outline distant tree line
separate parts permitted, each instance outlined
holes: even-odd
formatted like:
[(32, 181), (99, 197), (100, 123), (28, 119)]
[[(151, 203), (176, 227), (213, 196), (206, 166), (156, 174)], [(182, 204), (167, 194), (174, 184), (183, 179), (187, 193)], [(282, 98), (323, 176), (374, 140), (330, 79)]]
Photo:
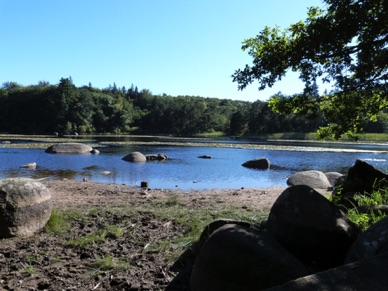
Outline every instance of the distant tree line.
[[(128, 90), (124, 87), (118, 88), (115, 84), (104, 89), (93, 88), (90, 82), (88, 86), (76, 87), (71, 78), (62, 78), (57, 85), (52, 85), (47, 82), (40, 82), (36, 85), (22, 86), (15, 82), (5, 82), (0, 89), (0, 132), (5, 133), (36, 134), (71, 134), (75, 132), (82, 134), (103, 133), (123, 134), (127, 133), (148, 134), (168, 134), (184, 136), (189, 136), (200, 133), (220, 132), (230, 135), (262, 134), (280, 132), (311, 132), (326, 124), (324, 117), (320, 112), (304, 116), (293, 114), (281, 115), (273, 112), (269, 107), (267, 102), (259, 101), (251, 102), (193, 96), (182, 96), (154, 95), (147, 89), (140, 90), (132, 85)], [(365, 129), (370, 132), (388, 132), (388, 114), (381, 112), (377, 121), (366, 125)], [(291, 98), (278, 92), (278, 98)], [(315, 98), (316, 90), (310, 97)]]

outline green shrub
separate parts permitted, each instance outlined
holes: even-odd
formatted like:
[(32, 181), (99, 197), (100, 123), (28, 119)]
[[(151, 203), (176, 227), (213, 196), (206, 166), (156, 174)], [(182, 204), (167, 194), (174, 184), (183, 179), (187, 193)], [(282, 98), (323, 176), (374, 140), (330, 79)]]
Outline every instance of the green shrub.
[[(348, 209), (347, 216), (350, 220), (358, 226), (363, 231), (367, 229), (372, 225), (380, 220), (387, 215), (378, 210), (374, 209), (375, 206), (387, 204), (388, 196), (388, 188), (384, 189), (376, 190), (369, 195), (363, 195), (359, 194), (354, 196), (355, 201), (358, 206), (350, 209)], [(360, 211), (360, 208), (363, 208), (367, 210), (366, 212)]]

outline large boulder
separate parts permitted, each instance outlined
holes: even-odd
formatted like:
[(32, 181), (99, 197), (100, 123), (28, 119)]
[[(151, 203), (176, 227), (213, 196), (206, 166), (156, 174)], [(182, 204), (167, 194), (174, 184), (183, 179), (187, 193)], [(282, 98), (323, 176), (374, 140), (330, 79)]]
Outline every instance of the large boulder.
[(355, 242), (352, 246), (348, 253), (346, 258), (345, 263), (349, 263), (369, 258), (384, 253), (388, 253), (388, 216), (381, 220), (371, 226), (365, 231), (362, 234)]
[(333, 199), (337, 204), (341, 204), (346, 208), (357, 206), (357, 202), (353, 198), (355, 193), (368, 194), (372, 193), (372, 190), (376, 188), (384, 188), (388, 187), (388, 175), (382, 172), (366, 162), (361, 160), (356, 160), (355, 164), (349, 168), (347, 175), (340, 187), (333, 192)]
[(299, 277), (308, 275), (309, 272), (305, 266), (295, 258), (270, 236), (264, 232), (260, 232), (240, 225), (226, 224), (213, 232), (202, 246), (195, 260), (190, 280), (190, 286), (192, 291), (221, 290), (259, 290), (273, 286), (283, 284), (291, 280)]
[(0, 181), (0, 237), (5, 238), (14, 236), (23, 237), (29, 236), (40, 230), (45, 226), (51, 215), (52, 207), (51, 193), (44, 185), (34, 180), (25, 178), (11, 178)]
[(288, 187), (278, 198), (273, 205), (270, 212), (266, 226), (268, 233), (281, 243), (287, 250), (310, 267), (317, 271), (339, 266), (344, 262), (346, 255), (354, 241), (358, 238), (361, 233), (360, 229), (354, 224), (331, 202), (321, 194), (308, 186), (303, 185)]
[(93, 152), (93, 148), (90, 146), (85, 144), (79, 143), (57, 143), (59, 144), (54, 144), (49, 147), (45, 150), (46, 153), (67, 154), (88, 154)]
[(306, 185), (312, 188), (321, 189), (328, 189), (331, 185), (328, 179), (324, 173), (320, 171), (314, 170), (310, 170), (308, 171), (304, 171), (298, 172), (292, 175), (288, 178), (287, 183), (290, 186), (302, 185)]
[(146, 162), (147, 160), (145, 155), (139, 152), (132, 152), (121, 159), (131, 162)]
[(258, 159), (253, 159), (246, 162), (241, 165), (248, 168), (250, 168), (262, 170), (266, 170), (270, 169), (270, 161), (266, 158), (256, 158)]
[(270, 288), (264, 290), (268, 291), (313, 291), (320, 290), (341, 291), (345, 290), (349, 291), (364, 290), (387, 290), (388, 282), (388, 252), (374, 257), (348, 264), (322, 272), (293, 280), (281, 286), (277, 286)]
[(223, 225), (232, 224), (242, 226), (248, 228), (252, 227), (251, 226), (248, 222), (234, 220), (228, 219), (219, 219), (210, 223), (206, 226), (205, 227), (200, 236), (198, 243), (198, 249), (197, 247), (198, 251), (206, 241), (211, 234), (219, 228), (225, 226)]

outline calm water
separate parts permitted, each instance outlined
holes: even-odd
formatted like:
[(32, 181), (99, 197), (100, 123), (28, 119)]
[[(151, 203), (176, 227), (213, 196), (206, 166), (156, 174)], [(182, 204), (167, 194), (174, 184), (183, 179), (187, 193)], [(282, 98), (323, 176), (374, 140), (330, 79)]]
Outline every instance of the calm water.
[[(334, 171), (346, 173), (348, 168), (358, 159), (366, 160), (381, 170), (387, 171), (388, 167), (387, 157), (388, 145), (340, 144), (327, 146), (316, 151), (304, 151), (299, 147), (306, 145), (299, 143), (289, 143), (290, 146), (298, 146), (292, 150), (276, 150), (276, 147), (269, 149), (247, 149), (204, 147), (166, 146), (114, 146), (97, 148), (101, 151), (101, 155), (73, 155), (47, 154), (41, 149), (30, 149), (0, 148), (0, 178), (19, 177), (58, 179), (64, 178), (81, 180), (85, 177), (92, 181), (133, 185), (139, 186), (142, 181), (147, 181), (150, 188), (183, 189), (198, 189), (285, 186), (287, 178), (292, 174), (298, 171), (309, 170)], [(170, 159), (162, 162), (130, 163), (122, 160), (122, 157), (133, 151), (139, 151), (145, 154), (160, 153), (165, 153)], [(270, 160), (272, 169), (267, 171), (252, 170), (241, 166), (245, 161), (266, 156)], [(35, 170), (20, 168), (20, 166), (31, 162), (36, 162), (38, 166)], [(210, 155), (213, 159), (199, 159), (199, 155)], [(332, 151), (332, 147), (339, 147), (345, 150), (337, 152)], [(110, 175), (106, 176), (100, 173), (104, 171), (111, 171)], [(234, 141), (234, 143), (248, 143), (246, 142)]]

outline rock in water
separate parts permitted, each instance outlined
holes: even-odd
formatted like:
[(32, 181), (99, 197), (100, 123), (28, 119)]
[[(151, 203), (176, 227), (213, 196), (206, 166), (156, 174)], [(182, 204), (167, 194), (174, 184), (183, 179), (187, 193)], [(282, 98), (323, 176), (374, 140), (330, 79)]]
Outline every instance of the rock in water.
[(93, 149), (91, 146), (85, 144), (79, 143), (60, 143), (52, 145), (45, 150), (46, 153), (69, 154), (85, 154), (92, 153)]
[(34, 180), (25, 178), (11, 178), (0, 181), (0, 238), (6, 238), (15, 236), (20, 237), (26, 237), (31, 235), (45, 226), (51, 215), (52, 207), (51, 193), (44, 185)]
[(36, 169), (37, 165), (36, 162), (32, 162), (32, 163), (25, 164), (20, 167), (23, 168)]
[(266, 170), (270, 169), (270, 161), (266, 158), (260, 158), (256, 159), (250, 160), (242, 164), (242, 166), (249, 168), (257, 169), (262, 170)]
[(131, 162), (146, 162), (147, 160), (145, 155), (139, 152), (131, 152), (131, 153), (122, 158), (122, 160), (128, 161)]

